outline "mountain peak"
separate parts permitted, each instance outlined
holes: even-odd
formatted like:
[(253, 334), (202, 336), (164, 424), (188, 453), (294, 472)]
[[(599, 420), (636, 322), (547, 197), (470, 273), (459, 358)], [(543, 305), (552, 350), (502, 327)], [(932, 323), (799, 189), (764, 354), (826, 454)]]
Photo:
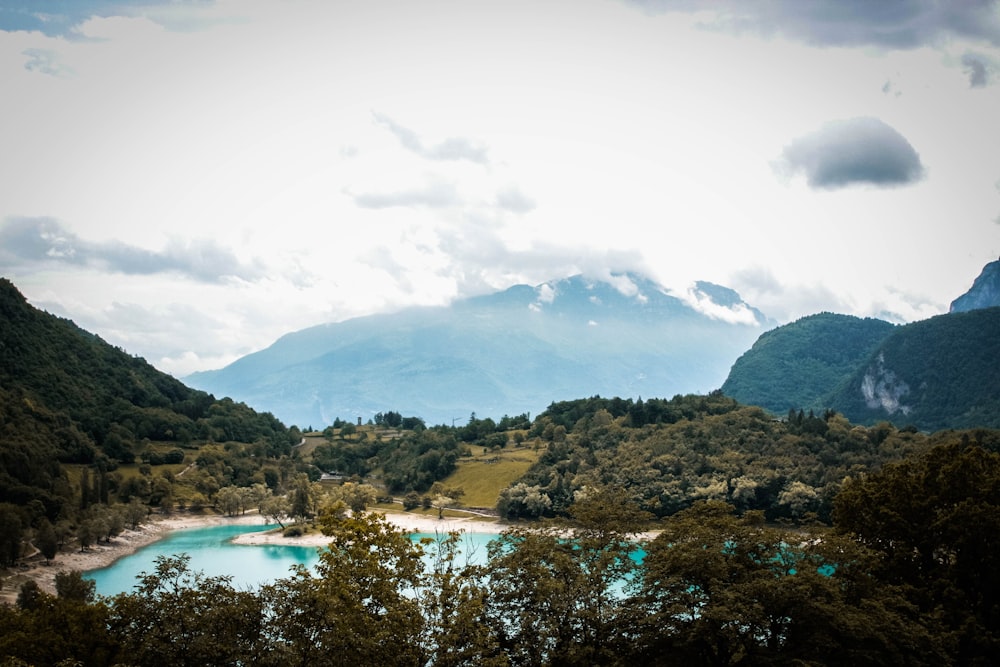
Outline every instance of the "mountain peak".
[(702, 282), (699, 293), (673, 294), (652, 280), (634, 273), (597, 276), (577, 275), (533, 285), (516, 285), (500, 292), (459, 300), (447, 306), (365, 317), (288, 334), (268, 348), (238, 360), (225, 369), (188, 376), (190, 385), (269, 411), (290, 424), (327, 424), (337, 417), (364, 417), (389, 409), (420, 416), (436, 424), (473, 410), (498, 418), (501, 414), (537, 413), (557, 397), (568, 395), (649, 396), (711, 391), (719, 386), (735, 360), (761, 332), (753, 311), (731, 290)]
[(949, 313), (964, 312), (979, 309), (1000, 306), (1000, 260), (996, 260), (985, 265), (981, 273), (975, 280), (971, 288), (964, 294), (953, 301), (949, 309)]

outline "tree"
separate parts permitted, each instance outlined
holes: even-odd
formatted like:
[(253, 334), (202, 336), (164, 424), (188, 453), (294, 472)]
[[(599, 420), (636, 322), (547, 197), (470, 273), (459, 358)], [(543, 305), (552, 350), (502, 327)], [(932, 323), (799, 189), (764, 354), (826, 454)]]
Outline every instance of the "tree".
[(375, 502), (377, 497), (377, 490), (372, 486), (368, 484), (359, 484), (351, 482), (345, 482), (340, 488), (340, 497), (345, 502), (352, 512), (360, 513), (365, 511), (369, 505)]
[(310, 490), (308, 477), (304, 474), (299, 474), (293, 482), (292, 487), (289, 493), (289, 504), (290, 502), (289, 514), (297, 520), (302, 519), (308, 519), (312, 517), (314, 507)]
[(264, 588), (263, 596), (270, 601), (267, 633), (275, 639), (280, 664), (320, 664), (330, 661), (331, 656), (349, 656), (356, 664), (421, 665), (426, 661), (420, 643), (422, 619), (415, 593), (422, 577), (421, 548), (411, 541), (406, 533), (394, 527), (379, 513), (366, 513), (342, 518), (323, 513), (319, 519), (323, 532), (331, 538), (328, 546), (321, 551), (315, 574), (303, 567), (296, 567), (292, 576)]
[(941, 664), (946, 658), (912, 607), (890, 587), (881, 586), (870, 577), (873, 561), (870, 552), (851, 541), (826, 533), (813, 537), (767, 527), (760, 512), (749, 512), (742, 518), (734, 517), (731, 506), (716, 501), (699, 503), (665, 521), (663, 531), (648, 546), (641, 577), (636, 581), (631, 613), (637, 633), (634, 641), (636, 661), (648, 664), (714, 665), (719, 664)]
[(861, 541), (879, 555), (877, 573), (885, 582), (905, 587), (911, 600), (928, 616), (942, 619), (951, 641), (950, 651), (962, 665), (991, 660), (1000, 650), (1000, 496), (1000, 454), (971, 441), (968, 433), (960, 435), (945, 434), (946, 441), (922, 455), (883, 467), (879, 472), (847, 482), (835, 499), (833, 517), (838, 530)]
[(129, 664), (140, 666), (260, 664), (264, 656), (263, 644), (265, 637), (260, 599), (254, 592), (234, 590), (228, 577), (205, 577), (201, 572), (190, 572), (188, 555), (157, 557), (154, 572), (141, 574), (135, 592), (119, 594), (113, 598), (108, 624), (112, 635), (121, 645)]
[(282, 520), (289, 516), (291, 507), (287, 499), (283, 496), (272, 496), (263, 501), (261, 508), (261, 514), (268, 519), (278, 523), (281, 528), (285, 528)]
[(23, 527), (18, 509), (15, 505), (8, 503), (0, 503), (0, 566), (11, 566), (20, 558)]
[(35, 541), (36, 546), (49, 563), (57, 556), (59, 544), (56, 532), (53, 526), (48, 520), (43, 518), (37, 531)]
[(438, 510), (438, 520), (443, 519), (443, 512), (445, 508), (452, 507), (458, 505), (462, 496), (464, 496), (464, 490), (460, 487), (450, 487), (445, 485), (440, 482), (436, 482), (431, 486), (430, 493), (433, 504)]
[(494, 626), (487, 622), (486, 613), (489, 590), (485, 567), (472, 565), (463, 561), (461, 533), (453, 532), (433, 538), (425, 538), (421, 541), (426, 557), (431, 561), (431, 571), (418, 597), (424, 624), (421, 641), (427, 656), (427, 663), (437, 667), (468, 666), (504, 667), (510, 663), (507, 656), (502, 652)]
[(221, 488), (217, 493), (215, 502), (218, 509), (228, 516), (234, 516), (239, 513), (242, 506), (241, 490), (234, 486), (229, 486)]
[(135, 530), (145, 521), (148, 516), (149, 511), (147, 507), (137, 499), (133, 498), (129, 502), (124, 509), (124, 516), (125, 522), (131, 530)]
[(405, 511), (410, 511), (420, 506), (420, 495), (415, 491), (410, 490), (403, 498), (403, 506)]
[(75, 601), (81, 603), (89, 603), (94, 602), (96, 586), (96, 582), (92, 580), (84, 579), (81, 572), (76, 570), (58, 572), (55, 577), (55, 584), (57, 595), (60, 599)]

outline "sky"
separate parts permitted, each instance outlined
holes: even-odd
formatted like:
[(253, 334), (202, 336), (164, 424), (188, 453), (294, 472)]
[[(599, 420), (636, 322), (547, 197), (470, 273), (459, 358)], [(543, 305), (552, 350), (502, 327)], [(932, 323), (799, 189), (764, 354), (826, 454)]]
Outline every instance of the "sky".
[(778, 323), (826, 310), (905, 323), (941, 314), (1000, 253), (1000, 6), (995, 1), (739, 0), (326, 1), (188, 0), (0, 0), (0, 270), (35, 306), (66, 318), (176, 376), (220, 367), (302, 327), (415, 305), (439, 305), (521, 284), (536, 285), (581, 273), (596, 279), (624, 272), (642, 273), (684, 299), (696, 280), (725, 284)]

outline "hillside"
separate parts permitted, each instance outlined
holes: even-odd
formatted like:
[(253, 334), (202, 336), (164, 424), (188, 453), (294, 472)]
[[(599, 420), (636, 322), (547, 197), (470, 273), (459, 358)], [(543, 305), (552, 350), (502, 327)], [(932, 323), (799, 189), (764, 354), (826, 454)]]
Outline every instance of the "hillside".
[(765, 334), (735, 363), (722, 391), (743, 403), (760, 405), (782, 416), (792, 409), (833, 410), (843, 413), (854, 423), (871, 424), (884, 420), (928, 430), (1000, 426), (1000, 339), (1000, 308), (986, 308), (934, 317), (923, 321), (895, 327), (885, 322), (828, 314), (808, 317)]
[(429, 423), (450, 424), (475, 412), (497, 418), (506, 414), (536, 413), (560, 397), (596, 394), (632, 397), (709, 391), (719, 387), (736, 357), (771, 323), (730, 289), (699, 282), (694, 293), (698, 309), (638, 275), (616, 276), (614, 285), (576, 277), (536, 286), (519, 285), (495, 294), (460, 301), (448, 307), (417, 308), (314, 327), (286, 335), (266, 349), (239, 359), (222, 370), (193, 374), (184, 380), (196, 388), (230, 396), (301, 426), (331, 424), (336, 417), (368, 419), (377, 412), (391, 409), (421, 416)]
[[(34, 525), (43, 518), (52, 522), (75, 519), (79, 510), (99, 501), (106, 503), (115, 495), (126, 501), (134, 495), (153, 502), (157, 497), (174, 497), (172, 477), (148, 473), (131, 482), (115, 470), (121, 466), (134, 466), (138, 457), (146, 464), (180, 463), (187, 455), (183, 449), (212, 441), (253, 444), (259, 455), (278, 456), (289, 453), (298, 436), (271, 415), (257, 413), (246, 406), (193, 389), (66, 320), (33, 308), (9, 280), (0, 280), (0, 508), (17, 519), (17, 526)], [(17, 546), (20, 529), (8, 542)], [(92, 470), (95, 481), (93, 489), (88, 482)], [(152, 488), (159, 482), (160, 496)]]
[(829, 395), (868, 359), (875, 347), (893, 331), (894, 325), (880, 320), (828, 313), (822, 313), (802, 318), (789, 324), (764, 333), (735, 363), (722, 387), (724, 393), (743, 403), (761, 406), (776, 414), (784, 415), (791, 409), (824, 410)]
[(912, 424), (923, 430), (983, 427), (1000, 428), (1000, 337), (1000, 308), (994, 307), (938, 316), (898, 328), (886, 338), (866, 362), (855, 370), (848, 382), (830, 395), (828, 404), (858, 423), (871, 423), (881, 419), (889, 419), (902, 424)]

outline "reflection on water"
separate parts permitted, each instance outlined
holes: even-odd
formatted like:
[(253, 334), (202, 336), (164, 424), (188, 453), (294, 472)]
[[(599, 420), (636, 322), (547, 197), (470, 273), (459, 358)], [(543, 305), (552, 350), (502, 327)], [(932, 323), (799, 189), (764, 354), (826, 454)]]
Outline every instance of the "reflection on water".
[[(111, 566), (85, 573), (85, 577), (95, 581), (97, 594), (109, 596), (133, 590), (141, 573), (154, 571), (156, 557), (177, 555), (185, 553), (190, 557), (189, 569), (207, 576), (230, 576), (235, 587), (240, 589), (251, 588), (288, 576), (293, 565), (312, 567), (318, 560), (318, 548), (310, 546), (260, 545), (237, 545), (230, 542), (236, 535), (267, 530), (276, 526), (219, 525), (210, 527), (177, 531), (167, 537), (115, 562)], [(462, 534), (462, 552), (473, 562), (485, 561), (487, 543), (498, 536), (492, 534)], [(417, 541), (434, 534), (413, 534), (411, 538)]]

